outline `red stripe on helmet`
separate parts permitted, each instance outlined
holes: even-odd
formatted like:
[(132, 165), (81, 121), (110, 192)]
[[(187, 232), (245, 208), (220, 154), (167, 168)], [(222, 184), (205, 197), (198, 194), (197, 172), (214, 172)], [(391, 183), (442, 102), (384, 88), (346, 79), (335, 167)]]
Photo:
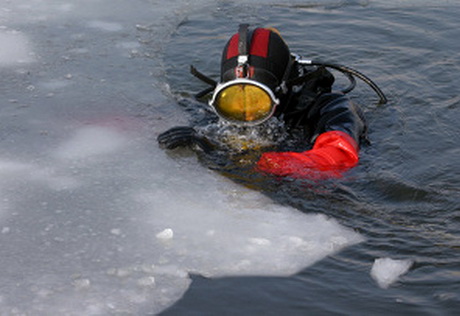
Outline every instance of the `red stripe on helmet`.
[[(256, 28), (252, 36), (249, 54), (262, 57), (267, 59), (268, 54), (269, 40), (271, 31), (267, 29), (261, 28)], [(226, 59), (230, 59), (239, 55), (238, 45), (239, 39), (239, 34), (234, 34), (230, 40), (227, 48)]]
[(230, 40), (229, 43), (227, 50), (226, 59), (231, 59), (229, 58), (235, 57), (239, 55), (238, 45), (239, 39), (239, 34), (234, 34)]
[(262, 28), (257, 28), (254, 32), (252, 36), (252, 39), (250, 49), (250, 55), (260, 56), (261, 57), (266, 58), (268, 55), (268, 48), (269, 44), (270, 30)]

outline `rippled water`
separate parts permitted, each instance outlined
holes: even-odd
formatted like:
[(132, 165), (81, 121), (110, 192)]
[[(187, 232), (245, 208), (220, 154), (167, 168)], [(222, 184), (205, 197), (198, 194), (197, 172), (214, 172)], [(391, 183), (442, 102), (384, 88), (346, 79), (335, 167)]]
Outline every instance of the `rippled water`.
[[(248, 22), (258, 26), (273, 26), (278, 28), (293, 51), (309, 58), (341, 63), (361, 71), (374, 80), (388, 96), (390, 102), (383, 106), (377, 106), (377, 98), (363, 82), (350, 94), (364, 109), (369, 122), (371, 145), (362, 148), (360, 165), (348, 174), (345, 179), (311, 186), (300, 181), (281, 183), (261, 189), (277, 202), (292, 205), (306, 213), (319, 212), (339, 219), (341, 223), (358, 231), (366, 238), (365, 242), (334, 255), (290, 278), (232, 278), (209, 280), (197, 277), (183, 299), (168, 311), (172, 314), (189, 310), (216, 313), (314, 314), (318, 313), (365, 314), (406, 313), (453, 315), (460, 310), (460, 129), (458, 124), (460, 99), (456, 82), (460, 79), (460, 48), (458, 24), (460, 6), (452, 1), (337, 1), (280, 3), (221, 2), (212, 7), (191, 13), (176, 30), (166, 47), (164, 60), (166, 81), (175, 95), (188, 97), (205, 87), (186, 73), (190, 64), (218, 79), (221, 48), (240, 22)], [(369, 275), (374, 259), (381, 257), (413, 260), (414, 264), (408, 273), (388, 289), (378, 289)]]

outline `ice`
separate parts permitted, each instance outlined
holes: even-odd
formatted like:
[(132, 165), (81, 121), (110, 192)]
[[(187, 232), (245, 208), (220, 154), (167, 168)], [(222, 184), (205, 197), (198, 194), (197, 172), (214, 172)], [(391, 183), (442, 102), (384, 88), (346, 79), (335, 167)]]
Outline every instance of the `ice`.
[[(171, 238), (171, 242), (166, 245), (169, 254), (175, 256), (181, 262), (187, 262), (185, 266), (188, 271), (214, 277), (236, 274), (241, 275), (291, 275), (329, 254), (339, 250), (348, 245), (363, 241), (360, 236), (341, 226), (334, 220), (319, 214), (306, 215), (294, 209), (277, 205), (261, 194), (241, 187), (206, 170), (193, 167), (187, 169), (187, 175), (175, 176), (159, 181), (152, 189), (136, 194), (136, 201), (152, 211), (151, 225), (162, 227), (155, 237)], [(184, 165), (193, 166), (191, 161)], [(155, 212), (155, 210), (167, 210), (164, 212)]]
[[(0, 110), (0, 139), (2, 146), (0, 162), (0, 277), (3, 286), (0, 295), (0, 315), (7, 315), (144, 315), (155, 314), (177, 301), (190, 285), (190, 272), (212, 277), (233, 275), (290, 276), (333, 253), (362, 241), (363, 237), (322, 214), (305, 214), (295, 209), (277, 204), (266, 196), (241, 186), (203, 167), (192, 154), (169, 154), (158, 148), (155, 137), (160, 131), (185, 121), (182, 112), (172, 99), (159, 90), (166, 84), (152, 74), (164, 73), (159, 57), (164, 42), (184, 20), (183, 12), (215, 2), (178, 0), (165, 2), (108, 0), (91, 1), (87, 0), (24, 0), (19, 1), (0, 1), (0, 45), (0, 68), (5, 101)], [(124, 50), (136, 50), (136, 58), (119, 52)], [(141, 31), (135, 25), (147, 25)]]
[(127, 144), (127, 140), (125, 136), (113, 129), (99, 126), (89, 126), (77, 130), (72, 138), (60, 146), (55, 153), (54, 156), (59, 159), (64, 160), (80, 159), (89, 158), (117, 151), (122, 148)]
[(156, 237), (159, 239), (165, 240), (172, 239), (174, 234), (172, 229), (168, 228), (166, 228), (166, 229), (156, 234)]
[[(363, 241), (361, 236), (321, 214), (304, 214), (292, 208), (278, 205), (260, 193), (242, 187), (199, 165), (195, 157), (173, 160), (157, 148), (151, 149), (153, 161), (144, 150), (151, 143), (145, 139), (138, 143), (138, 136), (131, 131), (93, 124), (77, 127), (54, 148), (48, 149), (47, 159), (33, 164), (0, 159), (1, 192), (8, 186), (20, 192), (31, 192), (27, 197), (9, 193), (8, 207), (17, 210), (16, 220), (24, 221), (22, 229), (40, 237), (31, 243), (38, 251), (17, 252), (10, 260), (17, 260), (23, 256), (32, 261), (37, 273), (31, 273), (27, 267), (15, 267), (15, 273), (27, 272), (27, 283), (17, 286), (13, 295), (26, 298), (32, 303), (11, 305), (11, 296), (0, 305), (0, 311), (37, 312), (55, 311), (71, 315), (78, 314), (137, 313), (141, 310), (158, 312), (180, 298), (190, 284), (189, 272), (211, 277), (238, 275), (284, 276), (292, 275), (342, 248)], [(2, 234), (19, 247), (24, 242), (17, 232), (17, 224), (3, 226)], [(18, 202), (33, 209), (33, 213), (20, 208)], [(64, 179), (74, 186), (60, 186)], [(81, 311), (73, 309), (79, 305), (85, 306)]]
[(377, 283), (380, 287), (385, 289), (389, 287), (398, 280), (400, 276), (408, 272), (410, 268), (413, 264), (413, 261), (408, 259), (404, 260), (397, 260), (389, 258), (380, 258), (375, 260), (371, 270), (371, 276)]
[(19, 184), (22, 182), (27, 181), (43, 185), (56, 190), (72, 188), (78, 186), (78, 182), (70, 176), (57, 174), (55, 169), (47, 167), (44, 167), (30, 163), (26, 163), (15, 161), (10, 161), (0, 158), (0, 189), (10, 187), (14, 184)]
[(20, 64), (32, 62), (34, 60), (33, 55), (30, 45), (29, 41), (26, 36), (20, 32), (16, 31), (10, 31), (0, 30), (0, 67), (14, 66)]
[(137, 42), (120, 42), (119, 44), (118, 42), (116, 46), (123, 49), (136, 49), (140, 48), (140, 44)]
[(70, 82), (67, 77), (65, 80), (61, 79), (52, 79), (48, 81), (44, 82), (41, 83), (41, 87), (51, 90), (57, 90), (62, 89), (66, 87), (70, 84)]
[(88, 23), (88, 25), (89, 27), (98, 29), (103, 31), (110, 32), (114, 32), (121, 31), (123, 28), (124, 27), (120, 24), (111, 22), (101, 21), (92, 21)]

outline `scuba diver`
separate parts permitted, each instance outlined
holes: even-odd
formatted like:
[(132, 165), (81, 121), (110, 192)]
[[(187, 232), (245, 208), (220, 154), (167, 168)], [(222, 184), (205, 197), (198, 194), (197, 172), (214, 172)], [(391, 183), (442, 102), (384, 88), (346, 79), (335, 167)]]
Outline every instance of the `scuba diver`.
[[(238, 32), (231, 37), (223, 49), (220, 81), (216, 82), (191, 66), (191, 73), (211, 86), (196, 96), (200, 98), (212, 93), (209, 104), (220, 121), (226, 124), (241, 126), (246, 129), (259, 128), (274, 118), (284, 123), (288, 133), (297, 135), (298, 140), (294, 148), (290, 142), (282, 142), (267, 151), (258, 153), (254, 162), (256, 170), (262, 173), (277, 176), (299, 178), (320, 178), (341, 177), (343, 173), (359, 163), (359, 145), (367, 141), (367, 126), (361, 110), (345, 95), (355, 87), (356, 83), (355, 77), (364, 80), (379, 95), (381, 103), (386, 103), (386, 98), (379, 88), (368, 78), (358, 71), (341, 65), (311, 61), (291, 53), (288, 47), (276, 29), (262, 28), (249, 29), (249, 24), (241, 24)], [(174, 127), (159, 135), (158, 140), (161, 147), (168, 149), (192, 145), (206, 153), (210, 153), (219, 148), (218, 142), (200, 132), (195, 127)], [(344, 74), (350, 82), (349, 86), (339, 92), (331, 91), (335, 79), (328, 67)]]

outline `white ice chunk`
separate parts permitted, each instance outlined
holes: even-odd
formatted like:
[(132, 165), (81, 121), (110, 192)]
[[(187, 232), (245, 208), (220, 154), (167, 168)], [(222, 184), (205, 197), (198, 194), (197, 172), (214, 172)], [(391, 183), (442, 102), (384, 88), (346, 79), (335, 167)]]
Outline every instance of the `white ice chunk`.
[(20, 32), (10, 31), (0, 31), (0, 66), (8, 66), (31, 62), (33, 61), (32, 52), (29, 42), (26, 36)]
[(174, 234), (172, 229), (171, 228), (167, 228), (162, 231), (156, 234), (157, 239), (166, 240), (172, 239)]
[(414, 261), (408, 259), (404, 260), (396, 260), (389, 258), (380, 258), (376, 259), (371, 270), (371, 275), (373, 279), (377, 282), (380, 287), (385, 289), (387, 288), (396, 281), (397, 281), (400, 276), (408, 272)]
[[(135, 194), (136, 205), (143, 205), (151, 218), (144, 220), (143, 225), (155, 227), (154, 239), (144, 240), (144, 245), (156, 249), (159, 254), (167, 249), (168, 257), (180, 262), (188, 272), (197, 273), (210, 277), (217, 277), (233, 275), (261, 275), (284, 276), (291, 275), (335, 252), (363, 240), (362, 236), (349, 229), (342, 226), (336, 221), (321, 214), (307, 214), (289, 207), (279, 205), (260, 193), (246, 189), (224, 178), (184, 161), (185, 171), (180, 175), (166, 177), (159, 172), (152, 172), (151, 176), (160, 178), (152, 181), (153, 185), (142, 192)], [(174, 227), (174, 243), (159, 244), (159, 237), (169, 235), (164, 227)], [(161, 169), (161, 159), (156, 159), (157, 167)]]

